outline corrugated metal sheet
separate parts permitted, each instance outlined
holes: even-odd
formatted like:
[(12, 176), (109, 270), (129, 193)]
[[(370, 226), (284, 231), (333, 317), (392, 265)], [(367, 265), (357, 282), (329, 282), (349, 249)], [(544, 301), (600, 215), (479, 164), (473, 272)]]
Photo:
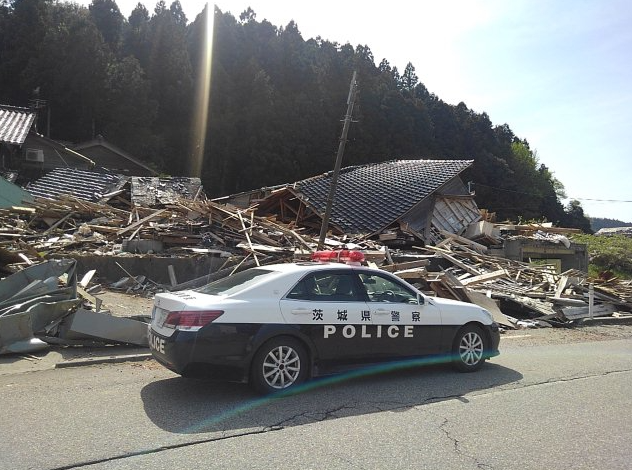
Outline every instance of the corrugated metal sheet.
[(0, 142), (4, 142), (16, 145), (22, 145), (28, 134), (35, 119), (36, 113), (26, 108), (21, 108), (6, 106), (0, 106)]

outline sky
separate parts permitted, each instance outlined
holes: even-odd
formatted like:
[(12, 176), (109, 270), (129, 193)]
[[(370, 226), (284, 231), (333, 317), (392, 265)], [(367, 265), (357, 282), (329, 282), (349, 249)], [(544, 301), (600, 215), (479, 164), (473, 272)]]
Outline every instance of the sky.
[[(339, 44), (368, 45), (378, 63), (385, 58), (402, 72), (409, 61), (413, 64), (420, 82), (441, 99), (450, 104), (464, 103), (475, 112), (486, 112), (494, 125), (508, 124), (516, 136), (527, 140), (539, 158), (563, 184), (569, 198), (580, 200), (586, 215), (632, 222), (632, 2), (625, 0), (428, 0), (389, 2), (322, 0), (309, 2), (297, 0), (216, 0), (215, 5), (224, 12), (231, 12), (235, 17), (251, 6), (258, 21), (267, 20), (277, 26), (285, 26), (293, 19), (305, 40), (318, 36)], [(202, 11), (205, 2), (198, 0), (179, 0), (190, 22)], [(127, 17), (139, 0), (116, 0), (121, 12)], [(155, 1), (140, 1), (153, 13)], [(83, 0), (78, 3), (90, 4), (90, 0)]]

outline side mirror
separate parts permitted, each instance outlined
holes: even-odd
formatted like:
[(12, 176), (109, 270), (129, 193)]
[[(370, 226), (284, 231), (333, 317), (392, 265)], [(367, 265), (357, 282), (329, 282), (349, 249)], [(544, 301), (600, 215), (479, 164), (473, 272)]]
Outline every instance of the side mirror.
[(417, 303), (420, 305), (424, 305), (425, 303), (425, 299), (423, 295), (419, 294), (417, 294)]

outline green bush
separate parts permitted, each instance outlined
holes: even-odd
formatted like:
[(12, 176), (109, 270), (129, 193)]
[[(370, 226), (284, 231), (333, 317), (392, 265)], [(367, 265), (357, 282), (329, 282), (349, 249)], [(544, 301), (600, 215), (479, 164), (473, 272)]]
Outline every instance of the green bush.
[(599, 277), (601, 273), (609, 271), (616, 277), (626, 279), (632, 279), (632, 238), (619, 235), (613, 236), (597, 236), (591, 235), (579, 234), (572, 237), (574, 242), (587, 244), (589, 256), (589, 275), (592, 277)]

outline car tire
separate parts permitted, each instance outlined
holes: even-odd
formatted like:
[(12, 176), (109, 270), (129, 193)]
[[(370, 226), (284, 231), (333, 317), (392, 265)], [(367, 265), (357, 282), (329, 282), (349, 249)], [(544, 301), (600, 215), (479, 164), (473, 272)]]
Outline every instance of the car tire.
[(487, 343), (486, 338), (481, 328), (475, 325), (467, 325), (457, 332), (453, 346), (452, 357), (452, 364), (455, 369), (461, 372), (473, 372), (479, 370), (484, 363), (486, 357), (487, 347)]
[(302, 343), (290, 336), (282, 336), (270, 340), (260, 347), (253, 358), (251, 369), (251, 384), (256, 391), (263, 394), (267, 394), (291, 390), (306, 380), (308, 373), (308, 355)]

